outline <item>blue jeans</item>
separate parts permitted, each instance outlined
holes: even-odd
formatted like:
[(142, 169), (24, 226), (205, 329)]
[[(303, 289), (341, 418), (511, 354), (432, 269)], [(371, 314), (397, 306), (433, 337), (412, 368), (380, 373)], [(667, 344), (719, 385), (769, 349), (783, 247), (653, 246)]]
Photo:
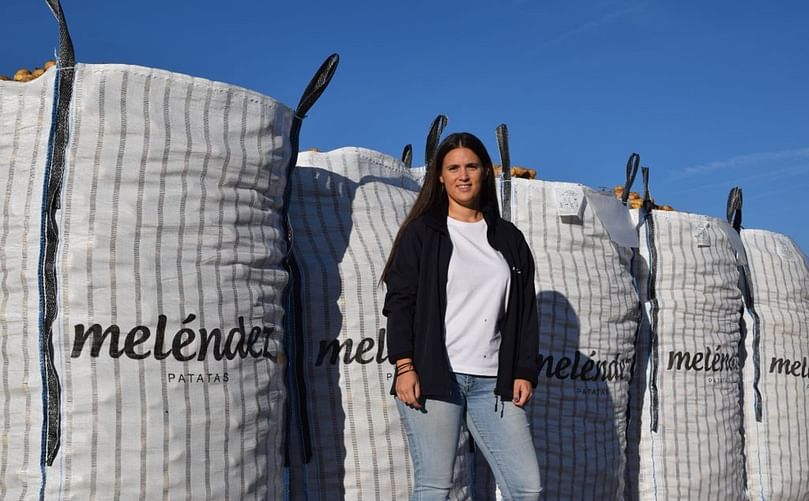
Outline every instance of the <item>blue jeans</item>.
[(397, 406), (405, 428), (415, 472), (415, 485), (411, 500), (416, 501), (446, 500), (452, 484), (453, 465), (462, 424), (464, 420), (478, 448), (492, 469), (498, 486), (505, 500), (539, 500), (541, 488), (538, 464), (526, 412), (509, 401), (502, 402), (494, 393), (495, 378), (454, 373), (451, 394), (447, 400), (427, 399), (422, 410), (411, 408), (397, 399)]

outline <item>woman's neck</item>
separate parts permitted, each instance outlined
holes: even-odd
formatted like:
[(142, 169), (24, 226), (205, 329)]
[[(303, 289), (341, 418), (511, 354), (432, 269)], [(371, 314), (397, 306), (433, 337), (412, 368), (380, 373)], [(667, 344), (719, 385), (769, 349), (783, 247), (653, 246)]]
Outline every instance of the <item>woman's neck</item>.
[(450, 201), (448, 208), (448, 216), (453, 219), (464, 222), (475, 222), (479, 221), (483, 218), (483, 214), (480, 209), (467, 207)]

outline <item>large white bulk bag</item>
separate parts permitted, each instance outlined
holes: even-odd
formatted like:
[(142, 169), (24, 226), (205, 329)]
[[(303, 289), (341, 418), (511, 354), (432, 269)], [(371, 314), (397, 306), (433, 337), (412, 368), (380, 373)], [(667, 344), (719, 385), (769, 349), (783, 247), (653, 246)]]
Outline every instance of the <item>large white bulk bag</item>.
[[(344, 148), (328, 152), (301, 152), (291, 178), (292, 188), (290, 215), (294, 235), (293, 250), (297, 271), (294, 276), (297, 325), (291, 334), (295, 348), (289, 364), (293, 386), (300, 390), (289, 395), (293, 413), (290, 440), (289, 490), (291, 499), (407, 500), (413, 487), (412, 468), (404, 430), (391, 391), (393, 372), (385, 345), (385, 319), (381, 313), (386, 289), (378, 282), (395, 236), (417, 196), (420, 184), (398, 159), (362, 148)], [(455, 486), (450, 499), (466, 499), (470, 495), (466, 437), (463, 433), (456, 462)]]
[[(498, 131), (504, 176), (501, 186), (502, 213), (522, 231), (532, 251), (536, 265), (535, 279), (539, 327), (539, 380), (528, 408), (545, 499), (563, 500), (622, 499), (624, 490), (627, 402), (635, 338), (641, 314), (638, 296), (634, 286), (631, 263), (638, 240), (626, 207), (609, 192), (595, 190), (579, 184), (509, 178), (510, 166), (503, 126)], [(481, 474), (478, 467), (477, 490), (491, 497), (494, 491), (490, 475)], [(638, 165), (632, 156), (626, 173), (633, 179)]]
[(0, 224), (0, 372), (0, 499), (30, 499), (39, 496), (42, 475), (40, 463), (43, 458), (43, 417), (39, 313), (40, 292), (37, 280), (40, 265), (42, 188), (46, 173), (43, 167), (48, 161), (56, 71), (52, 69), (37, 79), (25, 85), (0, 81), (0, 198), (2, 205)]
[[(627, 400), (635, 337), (640, 317), (640, 308), (631, 273), (632, 246), (636, 245), (627, 210), (612, 194), (594, 190), (578, 184), (512, 179), (512, 220), (524, 233), (536, 261), (536, 284), (539, 327), (539, 380), (529, 410), (544, 492), (549, 499), (620, 499), (623, 494), (624, 456)], [(567, 202), (583, 205), (581, 216), (564, 215), (567, 210), (579, 211)]]
[[(743, 367), (744, 387), (745, 448), (747, 461), (747, 486), (750, 500), (809, 500), (809, 261), (793, 241), (784, 235), (764, 230), (742, 229), (741, 233), (751, 277), (750, 290), (755, 316), (744, 342), (746, 360)], [(760, 393), (760, 419), (757, 419), (756, 388)]]
[(0, 191), (3, 205), (0, 270), (0, 428), (0, 499), (96, 499), (277, 499), (282, 493), (284, 417), (283, 291), (288, 279), (282, 262), (287, 250), (284, 200), (288, 170), (296, 153), (300, 118), (330, 78), (336, 59), (329, 60), (309, 89), (297, 111), (264, 96), (237, 87), (159, 70), (132, 66), (75, 64), (58, 0), (50, 1), (61, 23), (62, 41), (59, 65), (31, 83), (0, 82)]
[(644, 317), (638, 337), (634, 374), (630, 394), (630, 417), (627, 454), (627, 499), (700, 499), (735, 500), (744, 498), (744, 460), (743, 455), (739, 348), (744, 301), (740, 282), (743, 278), (744, 252), (738, 235), (726, 221), (697, 214), (643, 209), (635, 212), (640, 227), (640, 247), (636, 270), (641, 297), (644, 302)]

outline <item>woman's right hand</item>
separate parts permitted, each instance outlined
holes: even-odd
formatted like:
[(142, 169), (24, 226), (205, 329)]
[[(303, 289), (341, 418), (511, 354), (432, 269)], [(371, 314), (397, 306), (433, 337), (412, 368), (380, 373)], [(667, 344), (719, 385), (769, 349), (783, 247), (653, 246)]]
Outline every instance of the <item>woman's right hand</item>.
[(396, 361), (397, 373), (395, 388), (397, 398), (407, 405), (417, 409), (421, 409), (420, 396), (421, 398), (420, 390), (419, 379), (411, 359), (401, 359)]

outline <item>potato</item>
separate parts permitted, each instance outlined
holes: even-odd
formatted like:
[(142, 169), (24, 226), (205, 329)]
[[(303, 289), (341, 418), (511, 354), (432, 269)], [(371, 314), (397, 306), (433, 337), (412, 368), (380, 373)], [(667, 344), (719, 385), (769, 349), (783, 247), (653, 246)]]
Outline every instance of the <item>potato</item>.
[[(536, 179), (536, 171), (537, 170), (518, 166), (512, 166), (511, 171), (511, 178)], [(493, 164), (494, 171), (496, 176), (501, 174), (502, 170), (501, 165)]]
[(30, 79), (31, 74), (29, 70), (25, 68), (23, 68), (16, 71), (13, 78), (16, 81), (28, 81), (28, 79)]
[(44, 63), (42, 67), (38, 67), (31, 71), (26, 68), (21, 68), (10, 78), (6, 76), (0, 75), (0, 80), (4, 81), (8, 81), (12, 80), (18, 82), (24, 83), (35, 79), (42, 75), (50, 68), (56, 65), (56, 61), (49, 60)]
[(512, 177), (527, 179), (536, 179), (536, 170), (517, 166), (513, 166), (511, 169), (511, 173)]
[[(643, 199), (638, 192), (630, 192), (628, 199), (628, 206), (632, 209), (637, 209), (643, 206)], [(653, 210), (675, 211), (670, 205), (656, 205), (652, 199), (651, 204)], [(613, 188), (613, 191), (617, 199), (621, 200), (624, 190), (623, 186), (618, 185)]]

